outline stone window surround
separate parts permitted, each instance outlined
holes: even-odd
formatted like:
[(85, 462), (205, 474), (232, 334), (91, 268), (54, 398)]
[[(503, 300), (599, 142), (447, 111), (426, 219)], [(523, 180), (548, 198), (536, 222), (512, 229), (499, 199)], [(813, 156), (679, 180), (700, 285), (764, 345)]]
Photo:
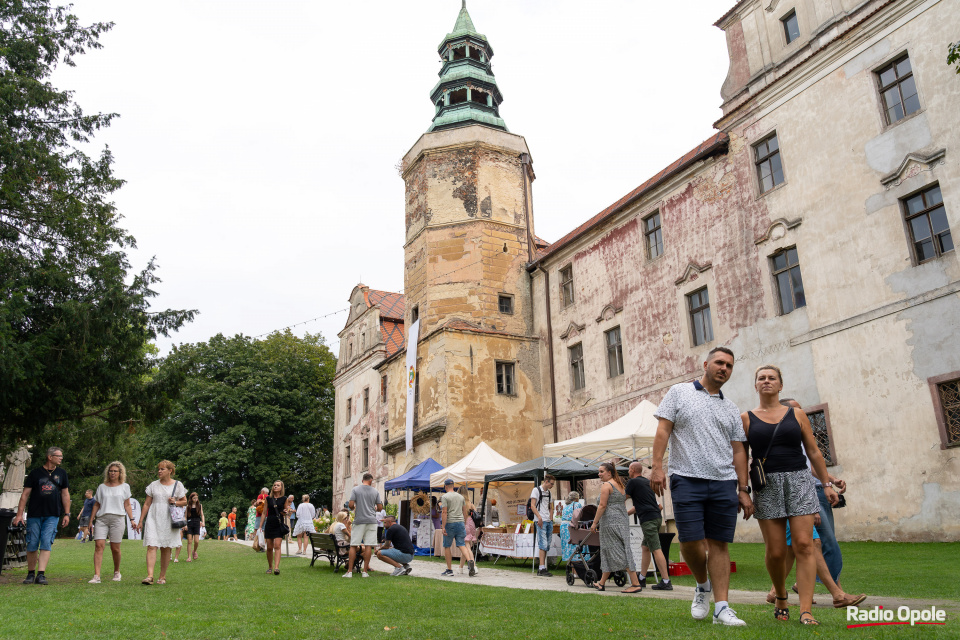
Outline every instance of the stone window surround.
[[(495, 360), (495, 376), (494, 380), (496, 395), (511, 397), (518, 397), (518, 392), (516, 374), (516, 361), (508, 360)], [(510, 368), (510, 384), (504, 392), (500, 392), (497, 380), (499, 374), (499, 370), (501, 366)]]
[[(515, 311), (515, 295), (501, 292), (498, 295), (498, 312), (507, 315), (513, 315)], [(505, 312), (502, 308), (501, 299), (509, 299), (510, 310)]]
[[(943, 188), (941, 183), (937, 178), (918, 188), (897, 196), (897, 205), (900, 218), (902, 223), (910, 261), (914, 267), (944, 258), (946, 254), (953, 253), (953, 249), (945, 253), (941, 253), (933, 258), (929, 258), (921, 262), (917, 254), (913, 233), (908, 218), (909, 214), (907, 210), (906, 201), (913, 197), (939, 186), (941, 190), (941, 201), (940, 206), (947, 210), (946, 203), (943, 199)], [(935, 207), (928, 207), (928, 211)]]
[(960, 379), (960, 371), (952, 372), (928, 378), (927, 381), (932, 397), (937, 425), (940, 438), (940, 449), (943, 450), (960, 446), (960, 443), (950, 443), (944, 418), (944, 410), (941, 403), (938, 389), (938, 385), (945, 382), (949, 382)]
[(828, 439), (831, 462), (828, 466), (835, 466), (839, 464), (836, 451), (829, 411), (829, 403), (824, 403), (807, 407), (801, 408), (807, 416), (813, 413), (823, 412), (825, 425)]
[[(720, 332), (722, 328), (716, 313), (716, 286), (713, 274), (712, 263), (707, 263), (701, 266), (691, 262), (687, 266), (682, 277), (675, 282), (677, 289), (677, 303), (680, 314), (678, 326), (682, 327), (686, 336), (685, 344), (688, 355), (698, 358), (705, 354), (704, 348), (725, 344), (725, 338)], [(713, 340), (694, 346), (694, 335), (688, 300), (689, 295), (707, 287), (710, 303)]]
[(888, 122), (883, 100), (879, 84), (879, 73), (884, 69), (904, 55), (910, 58), (908, 49), (904, 46), (887, 55), (883, 61), (870, 69), (871, 83), (871, 88), (880, 127), (879, 131), (884, 132), (925, 113), (925, 102), (918, 76), (917, 70), (914, 66), (914, 61), (911, 57), (911, 72), (917, 92), (917, 96), (920, 106), (918, 110), (894, 122)]

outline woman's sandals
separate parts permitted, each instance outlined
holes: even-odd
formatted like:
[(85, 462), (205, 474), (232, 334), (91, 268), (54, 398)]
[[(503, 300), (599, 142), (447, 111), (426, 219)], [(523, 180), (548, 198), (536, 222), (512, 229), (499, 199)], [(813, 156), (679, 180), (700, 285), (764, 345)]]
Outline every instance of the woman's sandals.
[[(780, 608), (775, 606), (774, 611), (774, 618), (779, 621), (789, 621), (789, 608)], [(785, 596), (783, 597), (775, 596), (775, 600), (781, 600), (785, 602), (789, 599)]]
[[(808, 611), (803, 611), (800, 615), (800, 622), (805, 625), (810, 625), (819, 626), (820, 624), (812, 615), (812, 613)], [(806, 618), (803, 616), (807, 616)]]

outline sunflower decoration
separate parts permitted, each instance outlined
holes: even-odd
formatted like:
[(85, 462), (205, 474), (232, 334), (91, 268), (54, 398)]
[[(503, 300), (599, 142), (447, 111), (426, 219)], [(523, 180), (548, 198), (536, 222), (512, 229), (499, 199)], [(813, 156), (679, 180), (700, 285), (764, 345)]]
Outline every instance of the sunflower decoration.
[(411, 511), (416, 515), (429, 515), (431, 508), (429, 495), (425, 492), (421, 491), (416, 493), (411, 501)]

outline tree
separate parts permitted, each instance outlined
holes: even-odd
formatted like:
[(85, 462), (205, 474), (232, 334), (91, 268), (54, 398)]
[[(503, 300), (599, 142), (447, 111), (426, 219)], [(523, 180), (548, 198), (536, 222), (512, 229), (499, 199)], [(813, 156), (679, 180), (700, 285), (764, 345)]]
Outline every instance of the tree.
[(79, 420), (92, 413), (115, 425), (163, 399), (172, 389), (145, 385), (145, 377), (155, 362), (144, 347), (159, 334), (166, 335), (194, 317), (194, 311), (149, 311), (149, 300), (157, 294), (152, 288), (158, 281), (153, 260), (127, 284), (130, 264), (124, 251), (135, 246), (135, 239), (118, 226), (120, 217), (109, 197), (124, 183), (112, 174), (112, 157), (107, 147), (95, 160), (82, 151), (96, 131), (109, 125), (116, 114), (85, 114), (74, 101), (72, 92), (56, 89), (49, 80), (58, 64), (75, 65), (74, 57), (101, 46), (97, 40), (113, 23), (82, 25), (66, 8), (52, 6), (48, 0), (0, 0), (0, 450), (20, 439), (35, 436), (45, 425), (62, 420)]
[(957, 74), (960, 74), (960, 41), (948, 45), (948, 49), (947, 64), (955, 66)]
[(229, 338), (219, 334), (206, 343), (182, 345), (174, 349), (160, 368), (173, 367), (186, 373), (182, 396), (174, 402), (169, 415), (146, 429), (143, 438), (146, 467), (166, 457), (177, 465), (176, 475), (189, 491), (199, 492), (208, 522), (213, 524), (220, 513), (236, 506), (243, 521), (247, 506), (259, 489), (279, 479), (285, 482), (288, 494), (310, 493), (315, 499), (329, 503), (331, 493), (335, 359), (319, 334), (297, 338), (288, 330), (257, 341), (241, 335)]

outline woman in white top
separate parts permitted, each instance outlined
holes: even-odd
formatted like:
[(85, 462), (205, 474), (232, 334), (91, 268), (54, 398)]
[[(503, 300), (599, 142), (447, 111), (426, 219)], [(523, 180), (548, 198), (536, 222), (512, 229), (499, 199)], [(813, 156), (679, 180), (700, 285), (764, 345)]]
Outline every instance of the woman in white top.
[(187, 502), (185, 489), (179, 481), (174, 480), (175, 465), (167, 460), (162, 460), (158, 465), (158, 479), (150, 484), (146, 490), (147, 497), (142, 509), (140, 526), (143, 531), (143, 545), (147, 547), (147, 566), (148, 576), (141, 583), (147, 585), (154, 584), (154, 570), (156, 562), (157, 548), (161, 550), (161, 566), (157, 584), (165, 584), (165, 576), (170, 561), (172, 549), (182, 545), (180, 528), (173, 529), (169, 505), (185, 506)]
[(334, 535), (339, 546), (349, 546), (349, 538), (351, 534), (349, 515), (346, 511), (342, 511), (337, 514), (335, 522), (328, 528), (327, 532)]
[(302, 497), (302, 503), (296, 508), (296, 523), (293, 534), (297, 537), (298, 547), (297, 555), (306, 555), (309, 542), (308, 534), (316, 532), (313, 520), (316, 516), (316, 510), (309, 501), (309, 495), (305, 494)]
[(126, 468), (119, 460), (108, 464), (104, 472), (104, 482), (100, 484), (95, 494), (90, 519), (94, 526), (95, 551), (94, 558), (95, 575), (88, 583), (97, 584), (101, 582), (100, 576), (106, 540), (110, 540), (114, 566), (113, 581), (121, 581), (120, 565), (121, 559), (121, 544), (125, 522), (125, 515), (133, 519), (133, 514), (130, 502), (131, 494), (130, 488), (126, 481)]

